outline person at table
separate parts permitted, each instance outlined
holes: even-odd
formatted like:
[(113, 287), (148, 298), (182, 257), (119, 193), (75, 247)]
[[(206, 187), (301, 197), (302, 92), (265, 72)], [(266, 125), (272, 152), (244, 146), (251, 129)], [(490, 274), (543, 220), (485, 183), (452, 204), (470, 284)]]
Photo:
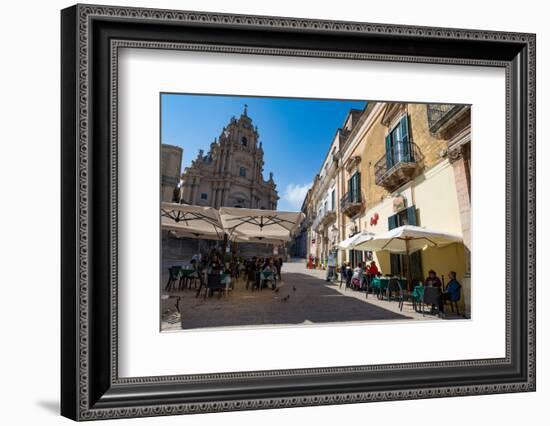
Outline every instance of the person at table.
[(442, 283), (440, 279), (434, 270), (430, 270), (428, 273), (428, 277), (425, 280), (424, 285), (439, 288), (441, 291), (442, 285)]
[(448, 274), (449, 281), (445, 290), (441, 295), (439, 308), (440, 312), (443, 312), (443, 308), (445, 301), (458, 302), (460, 298), (461, 285), (456, 278), (456, 272), (451, 270)]
[(377, 266), (375, 261), (373, 260), (367, 268), (368, 275), (375, 276), (379, 274), (379, 270)]
[(363, 270), (362, 263), (360, 262), (353, 271), (352, 280), (351, 278), (351, 283), (354, 289), (356, 290), (360, 289), (362, 281), (363, 274)]
[(223, 266), (216, 253), (214, 253), (210, 261), (210, 266), (209, 264), (212, 273), (220, 273), (221, 269), (222, 271)]
[[(438, 304), (439, 312), (442, 312), (442, 299), (441, 297), (442, 283), (441, 281), (434, 270), (430, 270), (428, 273), (428, 277), (425, 279), (424, 286), (426, 286), (438, 288), (440, 295), (440, 297), (438, 297)], [(432, 314), (435, 310), (435, 304), (432, 304), (431, 308), (431, 312)]]
[(370, 263), (366, 268), (367, 279), (368, 281), (369, 287), (372, 280), (373, 278), (377, 276), (380, 272), (377, 266), (375, 261), (374, 260), (370, 262)]
[(271, 280), (272, 288), (274, 291), (276, 287), (276, 283), (274, 274), (276, 270), (276, 269), (273, 264), (273, 260), (268, 260), (263, 269), (262, 272), (267, 274), (271, 273)]

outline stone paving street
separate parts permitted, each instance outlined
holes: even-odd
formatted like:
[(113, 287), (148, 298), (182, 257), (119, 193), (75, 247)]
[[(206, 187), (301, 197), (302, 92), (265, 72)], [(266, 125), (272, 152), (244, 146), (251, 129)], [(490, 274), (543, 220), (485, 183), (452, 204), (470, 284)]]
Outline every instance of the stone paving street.
[[(396, 301), (379, 300), (372, 294), (366, 299), (365, 293), (339, 287), (339, 283), (330, 283), (324, 280), (326, 272), (319, 270), (308, 270), (303, 261), (293, 261), (283, 264), (282, 281), (278, 284), (280, 289), (277, 293), (269, 289), (251, 291), (245, 289), (245, 281), (241, 278), (230, 293), (219, 298), (217, 294), (209, 298), (195, 297), (196, 290), (190, 289), (170, 293), (171, 296), (180, 296), (181, 321), (175, 310), (175, 297), (162, 300), (162, 331), (219, 327), (321, 324), (351, 322), (421, 320), (438, 320), (438, 318), (430, 315), (423, 316), (413, 310), (411, 303), (405, 302), (401, 313)], [(162, 284), (168, 278), (163, 276)]]

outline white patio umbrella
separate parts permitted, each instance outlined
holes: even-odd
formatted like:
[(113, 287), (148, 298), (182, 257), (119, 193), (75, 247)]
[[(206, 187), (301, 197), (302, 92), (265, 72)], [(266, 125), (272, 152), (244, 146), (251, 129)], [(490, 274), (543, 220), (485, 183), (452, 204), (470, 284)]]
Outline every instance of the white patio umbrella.
[(239, 238), (265, 239), (289, 241), (292, 234), (297, 228), (304, 217), (304, 214), (300, 212), (291, 212), (268, 210), (237, 208), (223, 207), (219, 210), (222, 227), (231, 239), (234, 238), (234, 233)]
[(233, 232), (232, 240), (238, 243), (240, 242), (247, 243), (258, 243), (279, 245), (291, 240), (290, 236), (283, 238), (278, 239), (272, 238), (258, 237), (246, 236), (241, 234), (237, 232)]
[(345, 250), (349, 250), (354, 249), (357, 245), (370, 240), (376, 235), (369, 232), (363, 231), (352, 236), (342, 241), (338, 244), (338, 248)]
[(221, 224), (218, 211), (210, 207), (163, 202), (161, 205), (161, 229), (170, 231), (178, 238), (188, 238), (197, 239), (197, 252), (200, 252), (200, 240), (224, 240), (225, 233)]
[(427, 247), (443, 247), (453, 243), (458, 243), (463, 241), (460, 236), (422, 227), (410, 225), (405, 225), (386, 232), (355, 246), (355, 249), (360, 250), (380, 251), (385, 250), (389, 251), (393, 253), (404, 254), (407, 256), (407, 278), (410, 286), (411, 280), (411, 275), (410, 254)]
[(161, 205), (161, 228), (177, 232), (181, 234), (187, 234), (191, 237), (209, 239), (216, 239), (220, 240), (224, 238), (224, 230), (221, 223), (219, 213), (217, 210), (210, 207), (163, 202)]
[(368, 239), (361, 242), (357, 242), (354, 248), (360, 250), (368, 250), (375, 251), (386, 250), (394, 253), (409, 254), (413, 253), (426, 247), (442, 247), (453, 243), (462, 242), (462, 237), (456, 235), (422, 227), (410, 225), (404, 225)]

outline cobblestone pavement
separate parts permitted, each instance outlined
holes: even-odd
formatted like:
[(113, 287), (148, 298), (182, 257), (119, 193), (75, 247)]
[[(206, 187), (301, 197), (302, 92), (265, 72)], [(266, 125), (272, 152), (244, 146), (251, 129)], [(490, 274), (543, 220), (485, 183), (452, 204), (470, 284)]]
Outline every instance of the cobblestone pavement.
[[(195, 298), (196, 290), (190, 289), (170, 293), (171, 298), (162, 300), (162, 331), (219, 327), (293, 325), (378, 321), (431, 320), (437, 319), (430, 315), (423, 316), (413, 310), (411, 303), (405, 302), (401, 313), (396, 301), (378, 300), (373, 294), (366, 298), (364, 293), (346, 289), (343, 284), (341, 289), (338, 283), (329, 283), (324, 280), (326, 272), (319, 270), (308, 270), (303, 261), (295, 261), (284, 264), (278, 293), (268, 289), (251, 291), (245, 289), (245, 282), (243, 278), (236, 282), (235, 287), (228, 295)], [(179, 304), (181, 315), (176, 314), (175, 305), (178, 296), (180, 299)]]

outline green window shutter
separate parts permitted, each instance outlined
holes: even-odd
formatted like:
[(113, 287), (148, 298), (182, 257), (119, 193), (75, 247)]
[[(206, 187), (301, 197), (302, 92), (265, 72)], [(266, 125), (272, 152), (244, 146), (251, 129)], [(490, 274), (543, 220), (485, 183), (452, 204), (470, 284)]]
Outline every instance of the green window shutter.
[(416, 209), (414, 205), (408, 208), (407, 209), (407, 220), (409, 225), (413, 225), (415, 226), (417, 225), (416, 210)]
[(393, 165), (392, 145), (391, 142), (391, 133), (388, 133), (388, 135), (386, 135), (385, 143), (386, 153), (386, 163), (387, 169), (390, 169)]
[(355, 190), (354, 199), (355, 202), (360, 202), (361, 200), (361, 187), (360, 172), (356, 172), (355, 176), (355, 180), (354, 189)]
[(408, 115), (406, 115), (401, 118), (400, 123), (400, 129), (401, 141), (402, 161), (408, 162), (412, 161), (412, 154), (410, 145), (409, 128), (409, 124)]
[(397, 227), (397, 215), (393, 215), (388, 217), (388, 228), (389, 230), (393, 229)]

